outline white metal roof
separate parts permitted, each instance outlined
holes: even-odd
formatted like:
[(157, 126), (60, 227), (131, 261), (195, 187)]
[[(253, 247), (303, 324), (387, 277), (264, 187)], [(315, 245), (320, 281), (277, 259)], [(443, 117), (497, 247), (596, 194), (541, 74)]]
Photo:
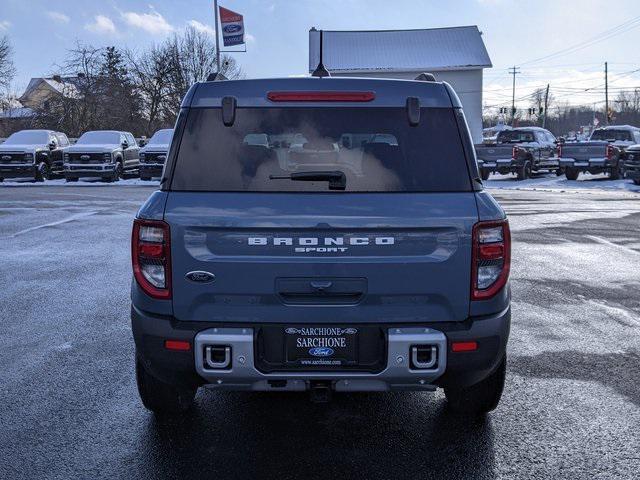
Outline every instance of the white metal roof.
[[(491, 67), (491, 62), (477, 25), (457, 27), (413, 30), (362, 31), (324, 31), (323, 42), (323, 63), (330, 72), (361, 72), (394, 71), (411, 72), (476, 69)], [(320, 32), (312, 28), (309, 33), (309, 71), (312, 72), (318, 64)]]

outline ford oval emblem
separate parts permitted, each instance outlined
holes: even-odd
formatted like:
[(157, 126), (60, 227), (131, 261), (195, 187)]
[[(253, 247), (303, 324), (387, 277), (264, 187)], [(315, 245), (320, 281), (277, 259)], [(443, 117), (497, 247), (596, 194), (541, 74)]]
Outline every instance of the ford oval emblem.
[(9, 155), (4, 155), (3, 157), (2, 155), (2, 160), (4, 161), (11, 160), (12, 157)]
[(309, 354), (316, 357), (329, 357), (333, 355), (335, 351), (331, 348), (327, 347), (316, 347), (309, 350)]
[(239, 25), (235, 24), (231, 24), (223, 27), (224, 32), (230, 34), (239, 32), (243, 28)]
[(215, 279), (215, 275), (212, 273), (204, 271), (191, 271), (184, 276), (189, 280), (196, 283), (212, 283)]

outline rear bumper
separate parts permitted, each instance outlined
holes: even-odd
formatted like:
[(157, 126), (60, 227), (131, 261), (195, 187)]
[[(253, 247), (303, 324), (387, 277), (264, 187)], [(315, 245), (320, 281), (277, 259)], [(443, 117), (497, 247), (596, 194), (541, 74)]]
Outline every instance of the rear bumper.
[(567, 167), (580, 169), (585, 171), (597, 169), (608, 169), (618, 165), (618, 160), (611, 160), (607, 158), (593, 158), (586, 160), (581, 160), (570, 158), (566, 158), (562, 157), (557, 159), (561, 168), (565, 168)]
[(625, 166), (625, 177), (633, 180), (640, 179), (640, 163), (626, 163)]
[[(386, 367), (379, 373), (351, 371), (295, 371), (264, 373), (256, 368), (254, 360), (256, 353), (255, 332), (261, 325), (226, 325), (203, 322), (180, 322), (171, 317), (146, 313), (132, 306), (131, 319), (137, 354), (151, 374), (167, 383), (192, 388), (204, 385), (213, 388), (231, 390), (305, 390), (315, 380), (331, 382), (334, 389), (353, 391), (432, 390), (438, 387), (465, 387), (479, 382), (493, 372), (505, 354), (510, 328), (510, 307), (498, 314), (468, 319), (464, 322), (397, 325), (383, 325), (387, 332)], [(433, 367), (419, 370), (412, 367), (410, 359), (412, 345), (436, 345), (437, 361)], [(229, 365), (220, 369), (208, 368), (205, 351), (207, 345), (222, 345), (231, 347)], [(173, 351), (163, 348), (166, 339), (189, 341), (192, 347), (190, 351)], [(469, 352), (452, 352), (451, 343), (476, 340), (479, 349)]]
[(510, 158), (508, 159), (501, 159), (489, 161), (482, 161), (482, 163), (479, 163), (479, 168), (483, 170), (491, 172), (508, 171), (515, 171), (518, 166), (516, 162)]
[(36, 167), (32, 162), (27, 164), (0, 164), (0, 178), (34, 178), (36, 173)]

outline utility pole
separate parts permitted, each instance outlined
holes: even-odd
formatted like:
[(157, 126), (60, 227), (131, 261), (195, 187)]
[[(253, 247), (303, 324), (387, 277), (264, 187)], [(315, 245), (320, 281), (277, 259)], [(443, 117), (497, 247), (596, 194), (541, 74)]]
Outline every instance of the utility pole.
[(516, 74), (520, 73), (519, 68), (515, 66), (509, 69), (509, 73), (513, 75), (513, 82), (512, 99), (511, 120), (511, 125), (513, 128), (514, 124), (514, 120), (516, 111), (515, 106), (515, 90)]
[(550, 84), (547, 84), (545, 96), (545, 99), (543, 117), (542, 128), (546, 128), (547, 111), (548, 107), (548, 100)]
[(217, 69), (216, 74), (218, 75), (221, 73), (220, 68), (220, 54), (219, 37), (220, 39), (219, 32), (219, 28), (218, 17), (219, 13), (218, 8), (218, 4), (217, 0), (214, 0), (215, 20), (215, 28), (216, 42), (215, 40), (216, 48), (216, 61)]
[(609, 108), (608, 89), (608, 62), (605, 62), (605, 124), (609, 126)]

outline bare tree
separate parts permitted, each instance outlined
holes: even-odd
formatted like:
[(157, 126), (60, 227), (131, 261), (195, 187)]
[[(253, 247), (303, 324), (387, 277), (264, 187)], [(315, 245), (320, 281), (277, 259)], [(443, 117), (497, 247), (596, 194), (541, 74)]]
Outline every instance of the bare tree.
[(8, 36), (0, 37), (0, 90), (8, 90), (16, 72), (13, 62), (12, 55), (13, 57), (13, 50), (10, 42)]

